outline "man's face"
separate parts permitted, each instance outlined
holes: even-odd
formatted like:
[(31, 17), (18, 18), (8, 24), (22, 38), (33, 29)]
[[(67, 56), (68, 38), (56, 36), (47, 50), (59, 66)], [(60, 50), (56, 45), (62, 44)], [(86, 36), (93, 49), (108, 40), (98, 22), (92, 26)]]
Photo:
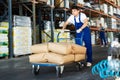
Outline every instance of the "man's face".
[(78, 16), (80, 11), (76, 9), (72, 9), (72, 13), (74, 16)]

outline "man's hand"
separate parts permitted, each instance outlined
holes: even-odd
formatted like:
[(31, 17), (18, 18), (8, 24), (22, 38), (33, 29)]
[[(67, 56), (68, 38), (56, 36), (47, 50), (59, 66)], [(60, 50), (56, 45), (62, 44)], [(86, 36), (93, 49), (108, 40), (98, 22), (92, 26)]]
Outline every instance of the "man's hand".
[(81, 29), (76, 30), (77, 33), (79, 33), (83, 30)]

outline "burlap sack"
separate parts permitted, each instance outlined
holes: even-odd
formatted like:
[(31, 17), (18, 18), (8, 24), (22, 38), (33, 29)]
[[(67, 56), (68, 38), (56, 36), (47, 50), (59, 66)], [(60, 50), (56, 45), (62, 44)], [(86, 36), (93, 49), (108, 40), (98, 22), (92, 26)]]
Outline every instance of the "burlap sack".
[(42, 63), (47, 62), (46, 53), (42, 53), (38, 54), (33, 54), (29, 56), (29, 62), (36, 63)]
[(48, 43), (43, 43), (41, 44), (36, 44), (31, 46), (31, 52), (34, 53), (45, 53), (49, 52), (48, 49)]
[(75, 44), (71, 44), (72, 46), (72, 53), (77, 54), (85, 54), (86, 52), (86, 48), (82, 46)]
[(75, 61), (74, 60), (74, 55), (73, 54), (63, 55), (58, 54), (54, 53), (47, 53), (46, 57), (47, 57), (49, 63), (59, 64), (59, 65), (71, 62)]
[(75, 54), (74, 56), (74, 60), (75, 62), (83, 60), (85, 60), (85, 54)]
[(72, 49), (71, 44), (67, 43), (49, 43), (48, 46), (48, 50), (54, 53), (63, 54), (71, 54), (72, 53)]

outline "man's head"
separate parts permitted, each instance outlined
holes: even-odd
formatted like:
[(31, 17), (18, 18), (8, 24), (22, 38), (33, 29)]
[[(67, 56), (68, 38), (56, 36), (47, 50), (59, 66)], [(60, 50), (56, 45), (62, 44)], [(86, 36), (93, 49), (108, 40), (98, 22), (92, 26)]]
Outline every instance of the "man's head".
[(71, 9), (72, 13), (74, 16), (78, 16), (80, 12), (80, 10), (78, 6), (72, 6)]

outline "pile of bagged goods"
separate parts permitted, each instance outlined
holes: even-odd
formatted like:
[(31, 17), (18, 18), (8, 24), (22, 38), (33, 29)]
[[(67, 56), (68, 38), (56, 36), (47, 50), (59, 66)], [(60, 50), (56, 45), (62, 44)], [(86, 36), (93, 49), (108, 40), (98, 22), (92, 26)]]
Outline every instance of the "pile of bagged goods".
[(60, 65), (71, 62), (76, 62), (80, 61), (85, 60), (86, 52), (86, 48), (83, 46), (78, 45), (73, 43), (55, 43), (49, 42), (51, 43), (46, 43), (36, 44), (31, 46), (31, 51), (33, 54), (29, 56), (29, 61), (32, 63), (51, 63)]

